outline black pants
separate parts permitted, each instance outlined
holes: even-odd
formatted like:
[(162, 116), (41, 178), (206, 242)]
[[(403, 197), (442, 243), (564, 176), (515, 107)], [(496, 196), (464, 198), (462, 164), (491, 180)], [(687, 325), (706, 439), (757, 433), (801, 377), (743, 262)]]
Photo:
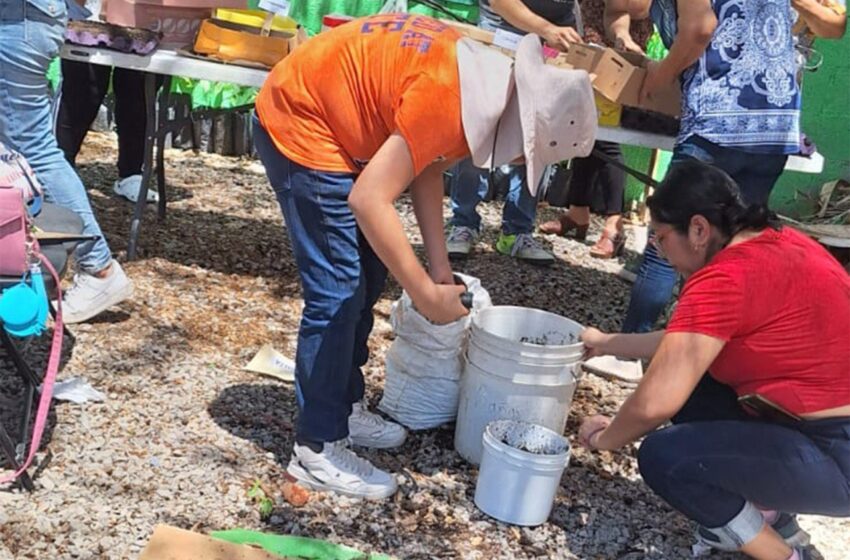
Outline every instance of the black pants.
[[(575, 158), (572, 163), (572, 172), (567, 200), (567, 205), (576, 206), (596, 207), (595, 201), (595, 195), (601, 194), (601, 213), (606, 216), (614, 215), (623, 213), (626, 176), (624, 171), (592, 155), (585, 158)], [(600, 141), (595, 143), (594, 148), (619, 161), (624, 162), (619, 144)]]
[(57, 140), (67, 160), (73, 165), (85, 137), (109, 88), (111, 74), (115, 105), (115, 118), (117, 127), (119, 151), (118, 158), (119, 177), (123, 178), (142, 173), (144, 157), (146, 114), (144, 91), (145, 74), (139, 71), (71, 61), (62, 60), (62, 93), (57, 126)]

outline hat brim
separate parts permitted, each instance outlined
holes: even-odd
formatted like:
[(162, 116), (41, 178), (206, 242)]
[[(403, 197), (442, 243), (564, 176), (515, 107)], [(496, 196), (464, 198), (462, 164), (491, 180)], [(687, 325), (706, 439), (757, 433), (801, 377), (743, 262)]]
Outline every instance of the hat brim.
[(584, 70), (568, 70), (545, 64), (542, 42), (538, 36), (529, 33), (520, 42), (517, 49), (514, 77), (519, 105), (528, 188), (531, 195), (536, 196), (547, 165), (576, 157), (585, 157), (591, 153), (597, 130), (597, 113), (589, 75)]
[[(461, 38), (456, 45), (457, 61), (459, 74), (462, 122), (465, 136), (473, 164), (479, 167), (486, 167), (499, 164), (493, 160), (495, 140), (501, 144), (506, 141), (502, 136), (510, 136), (510, 129), (502, 125), (502, 117), (514, 96), (513, 61), (502, 53), (468, 38)], [(500, 134), (497, 139), (497, 128)]]
[(535, 95), (530, 85), (536, 73), (545, 66), (542, 43), (537, 35), (528, 34), (520, 42), (517, 49), (515, 66), (517, 94), (520, 108), (520, 116), (523, 139), (523, 152), (525, 159), (527, 182), (527, 187), (532, 196), (536, 196), (546, 164), (542, 162), (534, 147), (534, 139), (536, 135), (536, 116), (537, 111)]

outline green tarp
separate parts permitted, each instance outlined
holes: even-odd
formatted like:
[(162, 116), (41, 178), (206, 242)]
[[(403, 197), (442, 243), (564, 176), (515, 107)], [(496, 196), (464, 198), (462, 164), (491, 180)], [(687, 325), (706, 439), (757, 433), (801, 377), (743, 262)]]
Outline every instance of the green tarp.
[(366, 554), (349, 547), (334, 544), (326, 541), (304, 537), (270, 534), (254, 531), (239, 529), (212, 532), (211, 537), (236, 544), (244, 544), (257, 546), (268, 552), (285, 557), (301, 560), (395, 560), (391, 557), (381, 554)]

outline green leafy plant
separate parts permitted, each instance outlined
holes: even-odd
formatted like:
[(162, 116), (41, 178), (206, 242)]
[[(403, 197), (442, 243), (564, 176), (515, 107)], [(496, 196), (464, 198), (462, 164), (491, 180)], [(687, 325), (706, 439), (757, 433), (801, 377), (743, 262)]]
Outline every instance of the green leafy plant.
[(246, 495), (257, 505), (261, 520), (266, 520), (271, 516), (274, 507), (274, 503), (263, 488), (261, 482), (256, 479)]

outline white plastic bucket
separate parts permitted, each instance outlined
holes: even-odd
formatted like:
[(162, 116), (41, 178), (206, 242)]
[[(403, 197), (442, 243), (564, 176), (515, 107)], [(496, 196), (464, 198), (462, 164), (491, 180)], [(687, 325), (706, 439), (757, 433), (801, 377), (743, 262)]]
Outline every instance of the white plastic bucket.
[(525, 526), (533, 526), (543, 524), (550, 515), (563, 471), (568, 464), (570, 454), (569, 445), (566, 439), (553, 431), (538, 425), (507, 420), (501, 420), (488, 424), (483, 436), (483, 454), (474, 499), (476, 506), (488, 515), (503, 522)]
[[(507, 419), (538, 424), (559, 433), (563, 432), (579, 375), (583, 344), (575, 343), (582, 328), (579, 324), (554, 314), (530, 308), (499, 306), (482, 310), (473, 318), (463, 375), (461, 379), (459, 406), (455, 435), (455, 449), (467, 460), (475, 464), (482, 460), (482, 435), (487, 425), (494, 420)], [(537, 341), (544, 337), (568, 344), (536, 344), (532, 342), (522, 342), (523, 338)]]

